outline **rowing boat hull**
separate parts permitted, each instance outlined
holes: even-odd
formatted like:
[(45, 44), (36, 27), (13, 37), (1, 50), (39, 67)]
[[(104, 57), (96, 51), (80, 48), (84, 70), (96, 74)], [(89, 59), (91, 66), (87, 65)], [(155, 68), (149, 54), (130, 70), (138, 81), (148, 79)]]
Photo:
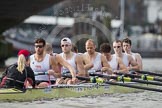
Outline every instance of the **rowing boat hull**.
[[(25, 91), (27, 92), (22, 93), (18, 93), (18, 90), (17, 93), (3, 94), (0, 94), (0, 101), (26, 101), (43, 100), (56, 99), (61, 98), (76, 97), (91, 96), (107, 94), (118, 93), (126, 93), (135, 92), (139, 91), (139, 90), (131, 88), (122, 87), (110, 85), (102, 85), (98, 86), (89, 86), (83, 87), (85, 86), (75, 87), (62, 87), (54, 88), (36, 89), (29, 89)], [(1, 90), (0, 92), (1, 93)]]

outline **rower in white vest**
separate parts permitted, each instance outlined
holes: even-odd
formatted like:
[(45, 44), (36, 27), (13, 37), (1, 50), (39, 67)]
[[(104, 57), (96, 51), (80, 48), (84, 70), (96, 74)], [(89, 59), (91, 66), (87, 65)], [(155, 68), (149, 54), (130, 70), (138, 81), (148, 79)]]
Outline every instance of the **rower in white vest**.
[(70, 71), (72, 75), (72, 80), (75, 81), (76, 79), (75, 71), (71, 65), (67, 63), (64, 59), (62, 59), (59, 55), (51, 56), (48, 54), (44, 52), (46, 43), (44, 39), (40, 38), (36, 39), (36, 40), (34, 44), (35, 44), (35, 52), (34, 54), (30, 56), (30, 66), (35, 73), (42, 72), (48, 72), (48, 75), (41, 75), (35, 76), (36, 82), (37, 87), (45, 87), (49, 86), (49, 84), (50, 80), (54, 80), (50, 75), (54, 76), (56, 78), (61, 78), (60, 68), (59, 67), (63, 65), (63, 66), (67, 67)]
[(133, 70), (139, 70), (139, 66), (136, 61), (135, 61), (131, 55), (123, 53), (122, 50), (122, 42), (119, 40), (117, 40), (113, 42), (113, 47), (115, 54), (112, 56), (115, 56), (121, 58), (123, 62), (127, 68), (128, 71)]
[(128, 71), (121, 58), (117, 57), (118, 56), (111, 55), (111, 47), (109, 43), (102, 43), (100, 46), (100, 50), (101, 54), (103, 54), (106, 58), (112, 69), (114, 73), (116, 72), (120, 72), (127, 73)]
[(84, 53), (83, 56), (82, 56), (85, 63), (84, 68), (85, 66), (85, 69), (89, 71), (93, 70), (91, 71), (96, 70), (101, 70), (100, 74), (102, 74), (104, 72), (110, 74), (112, 74), (112, 70), (110, 66), (107, 61), (106, 57), (104, 56), (100, 53), (95, 51), (96, 47), (95, 43), (92, 39), (88, 39), (85, 44), (85, 47), (87, 52)]
[(130, 54), (137, 63), (139, 65), (139, 69), (142, 70), (143, 68), (142, 58), (140, 54), (138, 53), (133, 53), (131, 50), (132, 43), (130, 39), (128, 38), (124, 38), (126, 39), (123, 39), (122, 43), (124, 52), (126, 53), (124, 54)]
[[(83, 64), (81, 56), (76, 53), (72, 52), (72, 44), (71, 40), (67, 37), (66, 37), (62, 39), (61, 42), (62, 53), (60, 53), (60, 56), (66, 61), (74, 68), (77, 73), (75, 73), (79, 76), (85, 76), (86, 74), (84, 67), (84, 64)], [(69, 69), (67, 69), (67, 68), (63, 66), (61, 69), (62, 74), (65, 74), (63, 73), (69, 71)], [(74, 83), (70, 80), (65, 83), (69, 84), (73, 84)]]

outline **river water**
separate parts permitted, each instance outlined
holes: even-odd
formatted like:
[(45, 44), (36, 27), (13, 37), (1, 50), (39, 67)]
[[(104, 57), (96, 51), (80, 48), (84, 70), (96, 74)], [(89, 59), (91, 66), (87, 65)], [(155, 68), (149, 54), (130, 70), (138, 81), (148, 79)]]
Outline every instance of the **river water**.
[[(31, 107), (36, 108), (100, 108), (142, 108), (162, 108), (162, 93), (146, 91), (137, 93), (119, 94), (111, 94), (103, 96), (88, 97), (76, 98), (58, 99), (57, 100), (55, 99), (48, 101), (43, 101), (23, 102), (17, 102), (9, 103), (5, 102), (0, 103), (0, 108), (9, 108), (7, 107), (14, 108), (27, 108)], [(143, 59), (144, 69), (145, 70), (153, 71), (162, 72), (162, 66), (161, 68), (162, 60), (161, 58), (156, 58), (154, 59)]]

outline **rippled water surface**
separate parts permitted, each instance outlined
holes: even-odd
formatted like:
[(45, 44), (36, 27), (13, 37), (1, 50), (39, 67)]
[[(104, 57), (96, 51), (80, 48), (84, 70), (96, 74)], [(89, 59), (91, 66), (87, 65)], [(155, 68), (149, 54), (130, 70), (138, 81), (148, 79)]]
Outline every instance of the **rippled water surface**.
[[(61, 99), (46, 101), (41, 101), (27, 102), (23, 102), (5, 103), (0, 103), (0, 108), (30, 108), (28, 107), (35, 108), (76, 108), (117, 108), (162, 108), (162, 93), (146, 91), (137, 93), (119, 94), (113, 94), (102, 96), (89, 97), (75, 98)], [(162, 63), (162, 59), (145, 59), (143, 60), (144, 66), (144, 70), (157, 71), (159, 72), (162, 71), (162, 66), (161, 68)]]

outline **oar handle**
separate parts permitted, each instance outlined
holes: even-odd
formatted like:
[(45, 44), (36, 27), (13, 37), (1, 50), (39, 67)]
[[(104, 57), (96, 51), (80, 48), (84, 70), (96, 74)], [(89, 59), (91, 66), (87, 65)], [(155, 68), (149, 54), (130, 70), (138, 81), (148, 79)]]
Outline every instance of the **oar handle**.
[(114, 82), (107, 81), (104, 83), (108, 84), (120, 86), (134, 88), (139, 89), (152, 91), (161, 92), (162, 94), (162, 90), (161, 89), (153, 88), (146, 87), (142, 86), (138, 86), (134, 84), (135, 85), (122, 83)]
[(48, 72), (34, 72), (35, 77), (36, 76), (41, 75), (48, 75)]
[(88, 73), (92, 73), (101, 72), (101, 70), (97, 70), (91, 69), (93, 70), (88, 70)]

